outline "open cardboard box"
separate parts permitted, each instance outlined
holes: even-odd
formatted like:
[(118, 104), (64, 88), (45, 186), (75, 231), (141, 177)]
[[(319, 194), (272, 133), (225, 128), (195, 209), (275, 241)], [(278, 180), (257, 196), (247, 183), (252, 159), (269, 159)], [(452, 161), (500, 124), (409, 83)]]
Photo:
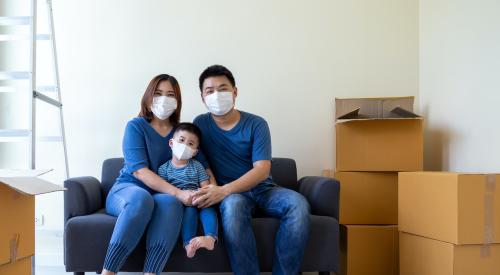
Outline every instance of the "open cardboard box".
[(37, 177), (51, 170), (0, 170), (0, 219), (1, 223), (0, 230), (0, 270), (9, 270), (15, 268), (19, 265), (25, 266), (28, 258), (34, 255), (35, 247), (35, 226), (34, 222), (35, 210), (35, 196), (41, 194), (66, 190), (62, 187), (39, 178)]
[(423, 171), (423, 118), (413, 112), (414, 97), (395, 97), (391, 98), (361, 98), (335, 99), (336, 115), (336, 171), (383, 171), (387, 172), (410, 171)]

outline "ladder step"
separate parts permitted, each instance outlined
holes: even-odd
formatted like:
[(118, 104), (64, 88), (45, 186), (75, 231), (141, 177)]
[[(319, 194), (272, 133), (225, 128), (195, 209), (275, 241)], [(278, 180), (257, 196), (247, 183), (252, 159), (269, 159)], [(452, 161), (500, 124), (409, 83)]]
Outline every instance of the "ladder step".
[[(55, 86), (38, 86), (37, 89), (38, 92), (47, 94), (50, 93), (54, 93), (58, 91), (57, 87)], [(22, 89), (15, 86), (0, 86), (0, 93), (9, 93), (16, 92), (20, 90), (28, 90), (28, 88)]]
[(62, 136), (39, 136), (41, 137), (37, 137), (37, 141), (44, 142), (62, 142)]
[[(31, 131), (26, 129), (0, 129), (0, 142), (29, 142), (30, 140), (31, 135)], [(38, 138), (37, 136), (37, 141), (44, 142), (62, 142), (62, 136), (39, 136)]]
[(26, 142), (30, 140), (31, 132), (30, 130), (22, 129), (0, 129), (0, 142)]
[(50, 93), (57, 92), (57, 90), (58, 90), (56, 86), (38, 86), (37, 89), (38, 92), (45, 93)]
[(50, 40), (52, 39), (52, 35), (50, 34), (37, 34), (36, 37), (37, 40)]
[[(26, 41), (31, 40), (31, 35), (10, 34), (9, 34), (0, 34), (0, 42), (13, 41)], [(38, 34), (37, 33), (36, 38), (38, 41), (48, 41), (52, 39), (52, 36), (49, 34)]]
[(30, 78), (31, 74), (30, 72), (16, 71), (0, 71), (0, 80), (17, 80), (28, 79)]
[(27, 129), (0, 129), (0, 137), (28, 137), (31, 135), (31, 131)]
[(29, 16), (10, 16), (8, 17), (0, 17), (0, 25), (3, 26), (23, 25), (30, 25), (31, 23), (31, 17)]

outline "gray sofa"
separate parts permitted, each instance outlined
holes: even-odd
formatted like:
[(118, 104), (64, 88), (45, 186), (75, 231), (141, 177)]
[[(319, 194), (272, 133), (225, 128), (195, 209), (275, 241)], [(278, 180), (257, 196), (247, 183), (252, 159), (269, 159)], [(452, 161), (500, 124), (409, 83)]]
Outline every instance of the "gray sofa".
[[(76, 275), (82, 275), (86, 272), (101, 272), (108, 244), (115, 224), (116, 218), (105, 213), (105, 199), (109, 190), (115, 181), (123, 164), (123, 158), (113, 158), (104, 161), (102, 169), (102, 177), (101, 182), (93, 177), (77, 177), (68, 179), (63, 183), (67, 190), (64, 195), (64, 260), (66, 271), (72, 272)], [(339, 198), (339, 183), (331, 178), (319, 177), (305, 177), (297, 181), (297, 174), (295, 160), (282, 158), (273, 158), (271, 172), (275, 182), (281, 186), (298, 191), (306, 197), (311, 207), (311, 232), (301, 269), (303, 271), (316, 271), (321, 273), (338, 272), (339, 266), (339, 227), (338, 220)], [(230, 265), (221, 235), (214, 251), (200, 250), (192, 260), (186, 257), (181, 242), (177, 244), (166, 265), (164, 272), (231, 272)], [(260, 268), (262, 272), (272, 272), (272, 266), (274, 243), (274, 237), (279, 225), (279, 220), (258, 214), (253, 220), (253, 227), (257, 243)], [(122, 271), (137, 272), (142, 271), (145, 254), (145, 242), (143, 238), (122, 267)]]

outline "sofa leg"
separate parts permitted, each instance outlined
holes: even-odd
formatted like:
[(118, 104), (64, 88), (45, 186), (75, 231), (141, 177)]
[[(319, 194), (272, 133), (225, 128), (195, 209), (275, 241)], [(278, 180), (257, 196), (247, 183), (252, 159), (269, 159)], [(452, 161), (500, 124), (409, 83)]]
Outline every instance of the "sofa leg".
[(330, 275), (330, 272), (318, 272), (318, 275)]
[(85, 272), (74, 272), (74, 275), (85, 275)]

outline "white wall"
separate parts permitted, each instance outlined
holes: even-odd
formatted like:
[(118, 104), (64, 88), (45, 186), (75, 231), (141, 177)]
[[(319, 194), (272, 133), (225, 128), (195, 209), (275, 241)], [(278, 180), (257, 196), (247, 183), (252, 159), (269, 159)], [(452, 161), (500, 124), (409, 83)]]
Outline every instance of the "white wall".
[(500, 131), (499, 127), (500, 115), (500, 20), (498, 13), (500, 9), (500, 2), (495, 0), (471, 1), (441, 0), (420, 0), (420, 94), (422, 111), (427, 119), (426, 136), (426, 169), (435, 170), (446, 170), (472, 172), (498, 172), (500, 168)]
[[(335, 97), (418, 95), (418, 0), (282, 1), (234, 1), (226, 0), (204, 1), (105, 1), (93, 0), (71, 1), (55, 0), (54, 4), (55, 22), (59, 54), (61, 83), (65, 111), (71, 176), (91, 175), (100, 178), (100, 166), (104, 159), (121, 155), (121, 141), (125, 124), (131, 118), (137, 115), (141, 96), (149, 80), (158, 73), (171, 73), (179, 79), (183, 93), (182, 120), (191, 121), (198, 113), (207, 112), (200, 99), (197, 80), (203, 68), (216, 63), (226, 65), (235, 75), (239, 92), (237, 108), (263, 116), (271, 127), (274, 156), (291, 157), (297, 161), (299, 176), (319, 175), (322, 169), (334, 167), (333, 121), (333, 101)], [(40, 208), (50, 210), (46, 217), (47, 227), (62, 227), (62, 196), (56, 197)]]

